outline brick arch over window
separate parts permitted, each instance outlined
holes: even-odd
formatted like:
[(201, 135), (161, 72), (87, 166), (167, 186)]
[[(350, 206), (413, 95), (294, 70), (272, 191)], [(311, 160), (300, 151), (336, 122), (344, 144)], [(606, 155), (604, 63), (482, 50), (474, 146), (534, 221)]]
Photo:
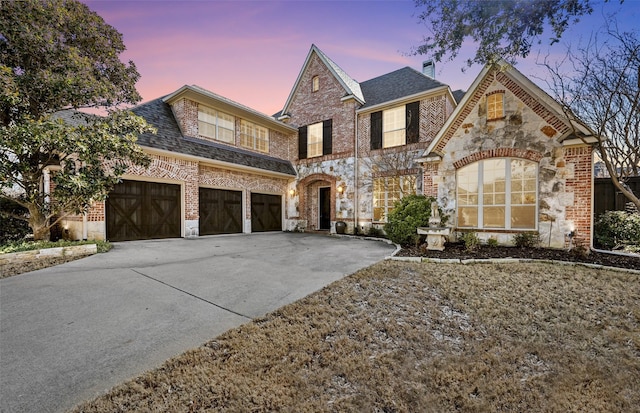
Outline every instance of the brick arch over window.
[(308, 216), (308, 209), (307, 188), (315, 183), (322, 182), (326, 182), (331, 188), (330, 195), (331, 201), (331, 220), (335, 221), (335, 208), (336, 198), (335, 190), (337, 183), (337, 177), (332, 175), (321, 173), (315, 173), (317, 174), (312, 174), (298, 181), (296, 187), (296, 191), (299, 195), (299, 210), (301, 214), (304, 214), (304, 218), (308, 220), (312, 217)]
[(475, 153), (459, 160), (453, 163), (456, 170), (470, 164), (484, 159), (493, 158), (501, 158), (506, 157), (521, 158), (533, 161), (538, 162), (542, 159), (543, 155), (539, 152), (528, 150), (513, 148), (495, 148), (497, 149), (487, 150)]

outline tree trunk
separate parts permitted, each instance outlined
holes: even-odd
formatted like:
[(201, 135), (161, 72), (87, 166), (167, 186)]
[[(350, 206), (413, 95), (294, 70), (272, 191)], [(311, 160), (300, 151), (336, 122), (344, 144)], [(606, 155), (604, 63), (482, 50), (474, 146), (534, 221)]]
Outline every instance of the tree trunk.
[(37, 208), (33, 208), (29, 207), (29, 214), (30, 214), (28, 222), (33, 232), (34, 241), (39, 241), (41, 240), (46, 241), (50, 241), (50, 228), (49, 221), (46, 216), (41, 213)]

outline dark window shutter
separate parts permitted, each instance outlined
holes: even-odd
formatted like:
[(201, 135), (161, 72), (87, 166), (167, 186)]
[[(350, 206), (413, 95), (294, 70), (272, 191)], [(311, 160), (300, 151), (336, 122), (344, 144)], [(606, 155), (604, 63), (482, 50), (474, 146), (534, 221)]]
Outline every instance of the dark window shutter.
[(299, 159), (306, 159), (307, 157), (307, 126), (304, 126), (299, 128), (299, 140), (298, 144), (299, 148), (299, 156), (298, 154)]
[(414, 102), (406, 105), (406, 144), (419, 143), (419, 129), (420, 123), (419, 106), (419, 102)]
[(327, 120), (323, 121), (323, 155), (328, 155), (332, 153), (332, 118)]
[(371, 150), (382, 148), (382, 110), (377, 112), (371, 113), (370, 124)]

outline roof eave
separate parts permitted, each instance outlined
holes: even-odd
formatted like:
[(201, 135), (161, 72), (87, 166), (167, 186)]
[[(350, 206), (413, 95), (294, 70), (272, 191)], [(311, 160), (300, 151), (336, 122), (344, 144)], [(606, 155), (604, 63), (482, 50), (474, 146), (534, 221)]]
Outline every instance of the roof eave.
[(296, 174), (290, 174), (269, 170), (222, 161), (193, 155), (161, 149), (139, 144), (145, 151), (151, 154), (155, 154), (177, 158), (202, 163), (209, 165), (221, 167), (231, 170), (235, 170), (243, 172), (248, 172), (265, 176), (291, 179), (296, 177)]
[(356, 111), (358, 114), (376, 111), (381, 109), (385, 107), (397, 105), (404, 102), (414, 101), (419, 98), (426, 97), (438, 94), (449, 89), (449, 86), (443, 85), (435, 88), (409, 95), (399, 98), (391, 100), (367, 107), (358, 109)]

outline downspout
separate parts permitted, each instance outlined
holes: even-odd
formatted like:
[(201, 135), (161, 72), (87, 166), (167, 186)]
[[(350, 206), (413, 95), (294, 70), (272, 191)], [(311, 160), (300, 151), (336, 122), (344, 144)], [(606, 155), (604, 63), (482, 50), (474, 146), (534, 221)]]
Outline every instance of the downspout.
[(359, 168), (358, 161), (358, 114), (356, 110), (354, 110), (355, 126), (355, 135), (354, 139), (355, 149), (354, 172), (354, 235), (359, 232), (358, 212), (359, 208), (358, 197), (359, 190), (358, 183), (358, 172)]

